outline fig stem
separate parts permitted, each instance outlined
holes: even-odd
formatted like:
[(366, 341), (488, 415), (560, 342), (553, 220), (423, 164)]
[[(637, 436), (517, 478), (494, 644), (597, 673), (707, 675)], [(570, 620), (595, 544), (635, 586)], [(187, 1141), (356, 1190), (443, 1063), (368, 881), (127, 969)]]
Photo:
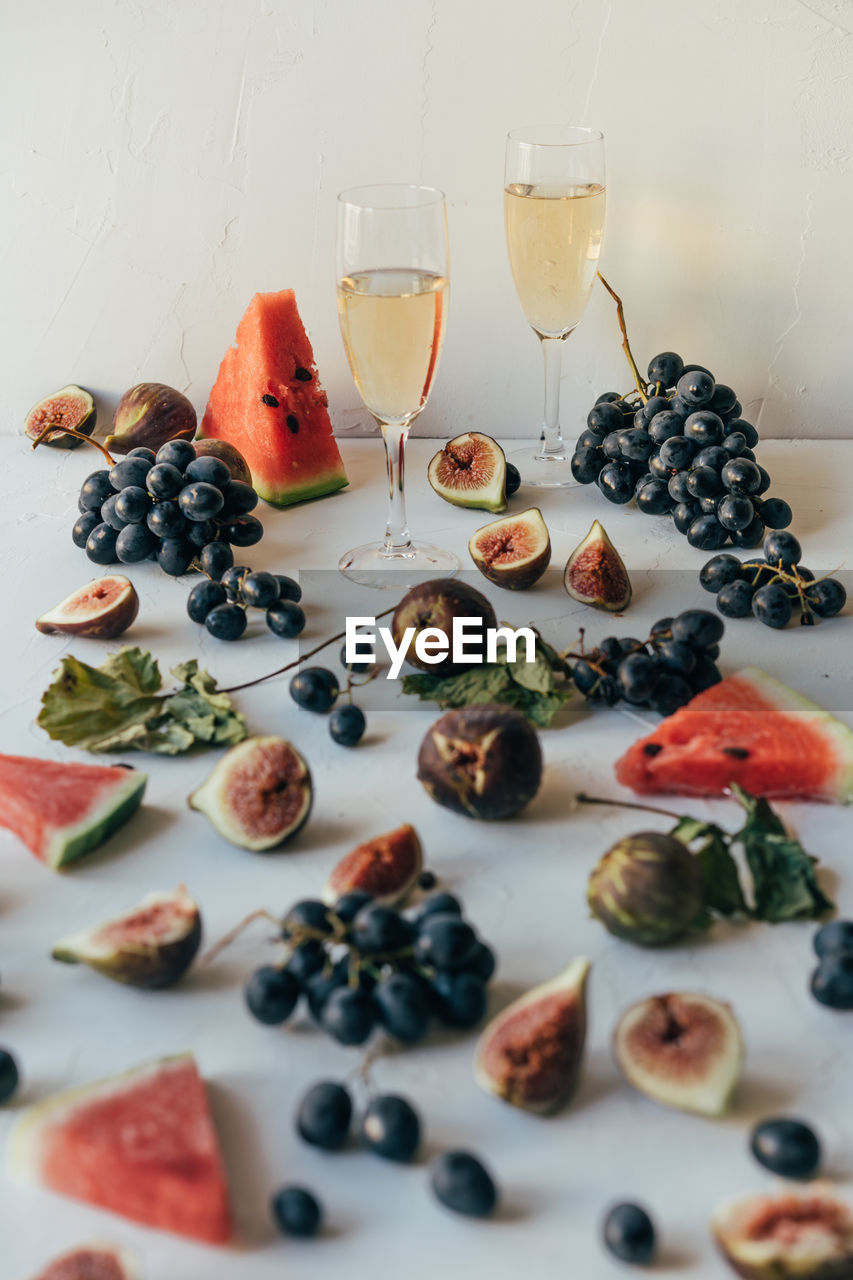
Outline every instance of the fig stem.
[(266, 909), (257, 909), (249, 914), (220, 939), (199, 959), (197, 967), (202, 968), (209, 966), (253, 921), (262, 918), (267, 919), (280, 927), (280, 920)]
[(592, 796), (582, 793), (575, 793), (575, 802), (589, 804), (611, 806), (655, 813), (680, 821), (682, 815), (663, 808), (625, 801)]
[(73, 428), (66, 427), (56, 424), (48, 424), (33, 442), (32, 449), (36, 448), (52, 434), (57, 431), (71, 436), (100, 450), (110, 466), (114, 465), (114, 459), (105, 446), (96, 440)]
[(622, 301), (600, 272), (596, 272), (598, 278), (617, 305), (617, 315), (620, 328), (623, 338), (622, 347), (628, 361), (634, 377), (637, 389), (643, 404), (647, 403), (648, 397), (645, 385), (642, 380), (635, 362), (630, 346), (624, 316), (624, 309)]
[[(304, 662), (335, 642), (345, 639), (347, 631), (342, 631), (325, 640), (293, 661), (270, 673), (219, 691), (221, 692), (231, 694), (256, 685), (268, 680), (279, 676), (300, 665)], [(397, 606), (395, 604), (376, 616), (376, 620), (394, 612)]]

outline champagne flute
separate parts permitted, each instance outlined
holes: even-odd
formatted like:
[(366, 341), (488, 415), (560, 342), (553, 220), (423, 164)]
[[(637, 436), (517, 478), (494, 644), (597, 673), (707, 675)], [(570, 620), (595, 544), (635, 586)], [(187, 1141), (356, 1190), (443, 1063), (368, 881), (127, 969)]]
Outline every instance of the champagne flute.
[(384, 570), (404, 570), (409, 576), (406, 585), (426, 577), (451, 574), (460, 566), (455, 554), (427, 544), (413, 544), (406, 520), (404, 488), (404, 448), (410, 427), (427, 402), (442, 347), (448, 299), (448, 242), (444, 193), (434, 188), (412, 185), (377, 185), (346, 190), (338, 196), (337, 256), (337, 302), (340, 326), (347, 357), (360, 396), (380, 427), (385, 447), (389, 497), (385, 540), (366, 544), (347, 552), (339, 561), (339, 569), (347, 578), (366, 585), (399, 589), (400, 579)]
[(546, 125), (516, 129), (507, 134), (504, 203), (507, 246), (515, 287), (526, 319), (542, 342), (545, 370), (544, 423), (539, 447), (518, 452), (513, 457), (525, 484), (553, 487), (571, 486), (575, 483), (571, 471), (571, 448), (567, 449), (560, 429), (559, 408), (562, 344), (581, 319), (596, 277), (605, 217), (605, 179), (603, 134), (595, 130), (574, 126)]

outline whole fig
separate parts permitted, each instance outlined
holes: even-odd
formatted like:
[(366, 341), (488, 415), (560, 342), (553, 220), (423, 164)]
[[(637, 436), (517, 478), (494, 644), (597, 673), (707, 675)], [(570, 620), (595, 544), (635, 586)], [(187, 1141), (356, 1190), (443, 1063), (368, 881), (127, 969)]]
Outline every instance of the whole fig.
[[(460, 672), (482, 660), (482, 653), (485, 649), (485, 637), (480, 648), (480, 656), (469, 661), (453, 662), (452, 633), (455, 619), (469, 619), (481, 621), (483, 629), (495, 628), (498, 622), (490, 601), (478, 590), (455, 578), (439, 578), (420, 583), (411, 588), (397, 605), (392, 621), (392, 633), (395, 645), (400, 646), (408, 628), (413, 628), (406, 656), (408, 662), (434, 674), (447, 675)], [(421, 631), (435, 628), (446, 635), (450, 644), (449, 653), (438, 662), (426, 663), (417, 655), (415, 644)], [(477, 653), (479, 642), (472, 629), (466, 642), (466, 651)]]
[(428, 731), (421, 744), (418, 757), (418, 777), (435, 802), (465, 816), (489, 820), (508, 818), (521, 810), (537, 793), (542, 778), (542, 755), (537, 735), (524, 715), (510, 707), (496, 704), (482, 704), (448, 711)]
[(641, 832), (621, 840), (605, 853), (591, 874), (588, 884), (588, 902), (592, 912), (612, 934), (627, 941), (646, 946), (662, 945), (683, 935), (696, 920), (702, 908), (704, 883), (700, 862), (679, 839), (661, 832)]
[(167, 441), (179, 438), (192, 440), (197, 428), (197, 414), (191, 402), (180, 392), (164, 384), (154, 383), (141, 383), (131, 388), (121, 397), (113, 416), (113, 432), (105, 439), (105, 447), (114, 454), (126, 454), (136, 447), (147, 447), (156, 451)]

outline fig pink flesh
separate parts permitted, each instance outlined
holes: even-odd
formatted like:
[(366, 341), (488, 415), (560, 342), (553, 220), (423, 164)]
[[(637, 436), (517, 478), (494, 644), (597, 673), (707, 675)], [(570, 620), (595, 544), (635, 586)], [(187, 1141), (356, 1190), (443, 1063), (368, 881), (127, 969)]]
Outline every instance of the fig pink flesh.
[(127, 1273), (121, 1262), (110, 1252), (95, 1248), (81, 1248), (57, 1260), (40, 1273), (36, 1280), (126, 1280)]
[(613, 552), (599, 542), (581, 551), (571, 560), (571, 584), (578, 593), (592, 599), (621, 599), (625, 594), (628, 586), (625, 574), (615, 562)]
[(624, 1052), (641, 1068), (683, 1083), (706, 1079), (709, 1062), (715, 1060), (726, 1047), (726, 1029), (712, 1011), (697, 1002), (685, 1005), (678, 996), (662, 996), (655, 999), (649, 1012), (625, 1034)]
[(195, 919), (197, 912), (194, 905), (183, 906), (172, 900), (142, 908), (133, 914), (106, 925), (96, 933), (93, 942), (99, 946), (126, 946), (138, 943), (148, 944), (175, 934), (177, 926), (183, 921)]
[(262, 744), (257, 743), (244, 764), (231, 766), (226, 783), (226, 804), (243, 826), (252, 832), (253, 837), (272, 836), (286, 828), (298, 816), (304, 805), (304, 766), (288, 743), (270, 738)]
[(564, 1091), (567, 1079), (574, 1077), (584, 1041), (585, 1021), (578, 1008), (578, 998), (576, 992), (555, 992), (520, 1008), (496, 1028), (483, 1047), (482, 1066), (485, 1074), (491, 1077), (510, 1101), (517, 1099), (525, 1104), (550, 1103)]
[(535, 555), (541, 548), (540, 540), (534, 537), (523, 522), (512, 524), (506, 522), (500, 530), (490, 534), (479, 535), (476, 540), (476, 548), (488, 565), (512, 564)]

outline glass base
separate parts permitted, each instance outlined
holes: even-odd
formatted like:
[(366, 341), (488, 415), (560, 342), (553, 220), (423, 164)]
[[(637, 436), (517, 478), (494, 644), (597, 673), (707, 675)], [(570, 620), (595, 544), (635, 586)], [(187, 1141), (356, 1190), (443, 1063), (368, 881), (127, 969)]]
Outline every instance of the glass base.
[(578, 487), (571, 470), (571, 450), (565, 447), (561, 453), (554, 455), (543, 455), (540, 446), (517, 451), (510, 455), (510, 459), (520, 472), (522, 485), (542, 487)]
[(417, 584), (437, 576), (453, 576), (460, 567), (458, 558), (452, 553), (429, 544), (412, 545), (405, 551), (388, 554), (383, 543), (369, 543), (350, 550), (341, 557), (338, 567), (343, 576), (356, 583), (378, 589), (404, 591)]

